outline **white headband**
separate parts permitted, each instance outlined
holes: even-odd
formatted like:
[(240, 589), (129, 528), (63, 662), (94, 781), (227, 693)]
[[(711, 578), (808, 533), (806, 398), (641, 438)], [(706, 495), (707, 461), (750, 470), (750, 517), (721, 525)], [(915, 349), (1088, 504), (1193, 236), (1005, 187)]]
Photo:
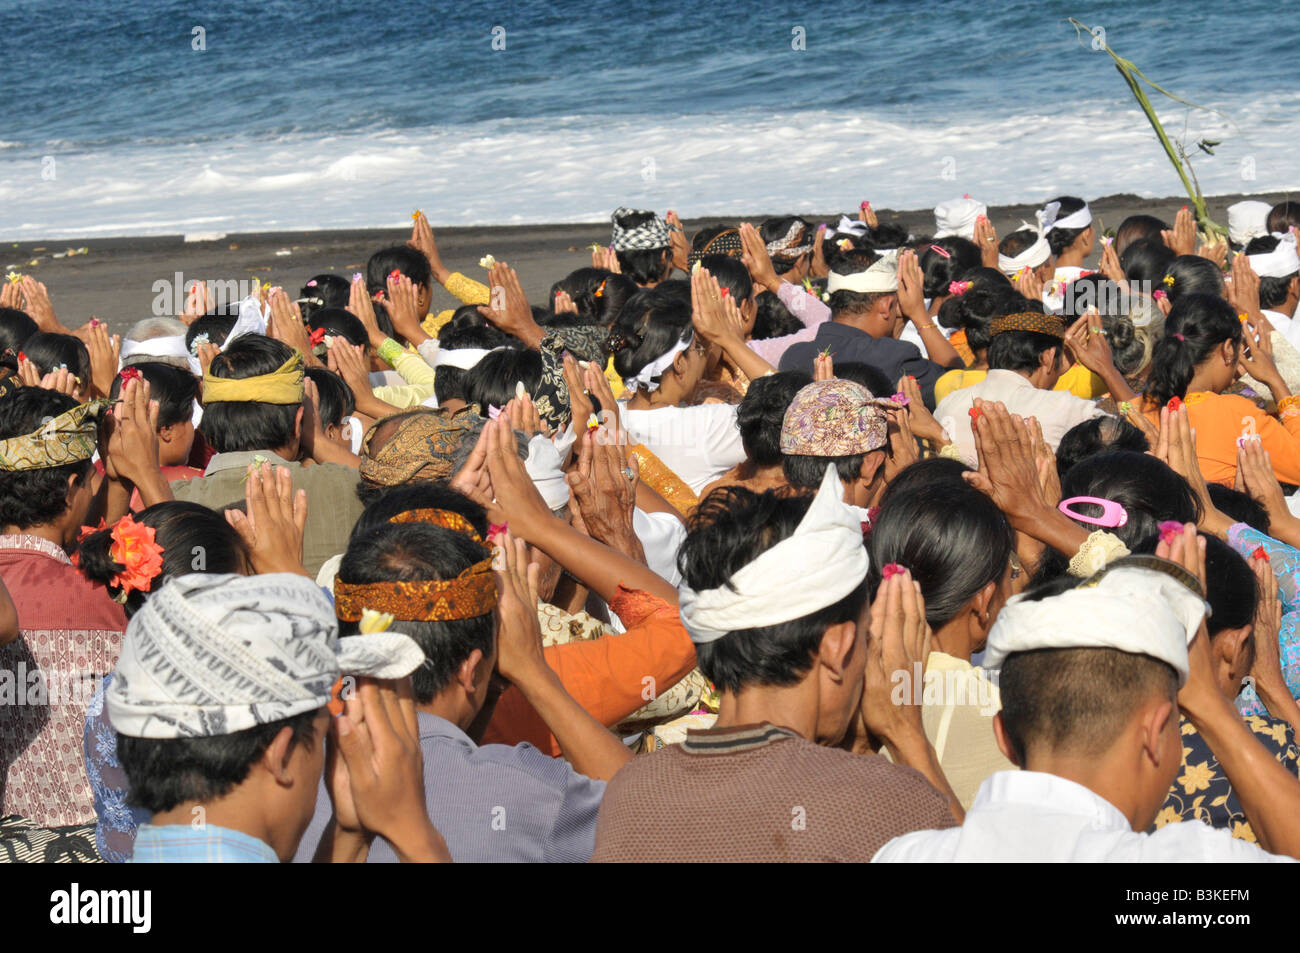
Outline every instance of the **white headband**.
[[(842, 215), (838, 223), (832, 231), (832, 235), (851, 235), (857, 237), (868, 235), (869, 227), (866, 223), (859, 220), (854, 220)], [(831, 234), (825, 237), (831, 237)]]
[(1016, 256), (1010, 257), (999, 253), (998, 260), (999, 270), (1008, 275), (1016, 274), (1025, 267), (1034, 268), (1046, 263), (1050, 256), (1050, 246), (1044, 234), (1027, 223), (1022, 221), (1020, 229), (1016, 230), (1028, 229), (1036, 232), (1036, 239), (1034, 243)]
[(1252, 239), (1268, 234), (1267, 219), (1272, 207), (1268, 203), (1253, 200), (1237, 202), (1227, 208), (1228, 218), (1229, 239), (1234, 245), (1243, 246), (1249, 243)]
[(1041, 210), (1037, 214), (1040, 232), (1045, 235), (1055, 228), (1070, 229), (1081, 229), (1086, 227), (1093, 221), (1090, 209), (1086, 203), (1082, 208), (1059, 219), (1060, 203), (1055, 201), (1048, 204)]
[(1178, 580), (1163, 571), (1135, 566), (1121, 566), (1107, 572), (1096, 585), (1075, 589), (1036, 601), (1028, 601), (1018, 595), (1007, 601), (990, 632), (984, 658), (984, 668), (998, 671), (1008, 655), (1018, 652), (1054, 648), (1110, 648), (1133, 654), (1147, 655), (1165, 661), (1179, 672), (1181, 685), (1187, 679), (1189, 668), (1187, 645), (1196, 634), (1206, 611), (1206, 603)]
[(447, 365), (466, 370), (471, 369), (488, 354), (491, 353), (491, 349), (468, 348), (456, 349), (440, 349), (436, 355), (434, 367)]
[(941, 203), (934, 209), (936, 227), (935, 238), (959, 236), (973, 241), (975, 221), (979, 216), (987, 214), (987, 205), (967, 196), (961, 198)]
[(844, 275), (833, 271), (829, 273), (826, 291), (828, 296), (838, 290), (846, 290), (862, 293), (871, 293), (894, 292), (898, 289), (897, 270), (897, 255), (896, 251), (884, 255), (863, 272)]
[(687, 340), (678, 342), (667, 352), (641, 369), (636, 375), (623, 381), (625, 387), (629, 393), (633, 394), (643, 386), (647, 392), (652, 392), (658, 389), (659, 383), (656, 379), (673, 364), (675, 358), (689, 347), (691, 342)]
[(829, 465), (818, 493), (794, 533), (737, 571), (722, 587), (697, 593), (685, 584), (679, 586), (680, 617), (693, 643), (711, 643), (735, 631), (771, 626), (801, 618), (832, 605), (852, 592), (864, 579), (870, 567), (859, 518), (842, 500), (844, 489), (833, 464)]
[(536, 434), (529, 441), (527, 458), (525, 462), (526, 471), (551, 511), (555, 511), (568, 504), (571, 496), (562, 466), (567, 451), (563, 454), (553, 441), (544, 434)]
[(1300, 270), (1300, 257), (1297, 253), (1297, 245), (1295, 235), (1289, 232), (1283, 235), (1277, 233), (1278, 243), (1273, 251), (1248, 256), (1249, 263), (1259, 277), (1284, 278), (1294, 275)]

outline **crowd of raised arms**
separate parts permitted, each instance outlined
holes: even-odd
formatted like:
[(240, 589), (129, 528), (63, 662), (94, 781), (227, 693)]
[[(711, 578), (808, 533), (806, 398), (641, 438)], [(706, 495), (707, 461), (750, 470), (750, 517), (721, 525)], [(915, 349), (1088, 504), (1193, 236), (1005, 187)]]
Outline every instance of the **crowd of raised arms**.
[(1085, 200), (1063, 195), (999, 238), (984, 206), (968, 196), (937, 206), (930, 236), (879, 220), (869, 204), (826, 225), (795, 216), (687, 230), (675, 214), (617, 208), (609, 244), (531, 303), (512, 267), (485, 256), (472, 278), (447, 267), (421, 212), (406, 243), (377, 250), (351, 279), (328, 272), (226, 301), (203, 281), (187, 288), (183, 315), (140, 319), (123, 338), (70, 317), (32, 275), (9, 275), (0, 302), (0, 861), (47, 861), (1261, 861), (1300, 858), (1300, 486), (1300, 203), (1232, 205), (1227, 240), (1212, 242), (1185, 207), (1168, 221), (1136, 214), (1104, 237)]

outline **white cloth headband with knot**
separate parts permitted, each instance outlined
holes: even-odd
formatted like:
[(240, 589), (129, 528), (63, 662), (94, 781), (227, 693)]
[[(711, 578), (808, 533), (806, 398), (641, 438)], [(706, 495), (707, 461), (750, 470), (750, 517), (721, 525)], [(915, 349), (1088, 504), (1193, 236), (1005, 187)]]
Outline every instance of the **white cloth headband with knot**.
[(1284, 278), (1295, 275), (1300, 269), (1300, 257), (1297, 253), (1297, 242), (1294, 233), (1289, 232), (1285, 234), (1276, 233), (1274, 237), (1278, 238), (1278, 243), (1272, 252), (1248, 255), (1248, 262), (1259, 277)]
[(999, 270), (1009, 275), (1018, 273), (1022, 269), (1026, 267), (1034, 268), (1046, 263), (1050, 256), (1050, 245), (1043, 233), (1028, 223), (1022, 221), (1020, 230), (1027, 229), (1034, 231), (1036, 235), (1034, 243), (1016, 256), (1007, 256), (999, 253), (998, 260)]
[(847, 290), (860, 293), (884, 293), (896, 291), (898, 287), (897, 270), (897, 251), (892, 251), (884, 255), (864, 271), (845, 275), (833, 271), (829, 274), (826, 290), (827, 296), (839, 290)]
[(1039, 224), (1039, 230), (1044, 236), (1055, 228), (1070, 229), (1079, 229), (1087, 227), (1093, 221), (1090, 209), (1086, 203), (1081, 209), (1067, 215), (1063, 218), (1058, 218), (1060, 210), (1060, 201), (1054, 201), (1049, 203), (1035, 215)]
[(697, 592), (683, 583), (679, 588), (679, 613), (691, 640), (698, 645), (713, 642), (735, 631), (772, 626), (798, 619), (835, 604), (861, 584), (870, 566), (858, 515), (842, 501), (844, 489), (834, 465), (829, 463), (818, 493), (795, 531), (734, 573), (723, 587)]
[(130, 737), (161, 739), (226, 735), (325, 707), (341, 673), (387, 679), (403, 678), (425, 662), (424, 653), (410, 637), (394, 631), (338, 638), (338, 624), (330, 601), (311, 580), (294, 574), (278, 573), (247, 577), (231, 574), (191, 574), (173, 578), (150, 597), (128, 623), (118, 664), (104, 700), (113, 728)]
[(623, 383), (629, 394), (634, 394), (643, 386), (647, 392), (653, 392), (659, 388), (658, 378), (674, 363), (676, 357), (690, 346), (691, 340), (679, 341), (663, 355), (649, 363), (631, 378), (624, 379)]

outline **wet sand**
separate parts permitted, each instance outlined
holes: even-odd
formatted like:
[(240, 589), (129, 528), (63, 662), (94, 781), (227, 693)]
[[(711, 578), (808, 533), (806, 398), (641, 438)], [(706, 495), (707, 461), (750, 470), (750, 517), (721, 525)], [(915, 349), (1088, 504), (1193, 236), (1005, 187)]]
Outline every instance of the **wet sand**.
[[(93, 315), (108, 322), (114, 332), (123, 333), (136, 321), (154, 315), (155, 299), (172, 302), (174, 283), (197, 279), (247, 282), (251, 278), (283, 286), (295, 294), (314, 273), (333, 272), (346, 276), (363, 269), (369, 254), (386, 245), (406, 242), (410, 231), (382, 229), (292, 232), (233, 233), (215, 240), (185, 242), (183, 236), (133, 237), (5, 243), (0, 258), (6, 268), (33, 275), (47, 285), (57, 314), (67, 326), (78, 327)], [(608, 222), (583, 224), (433, 228), (445, 265), (477, 279), (485, 275), (477, 261), (487, 253), (514, 266), (532, 303), (545, 302), (551, 283), (571, 271), (590, 264), (589, 244), (609, 240)], [(1127, 193), (1089, 201), (1102, 229), (1116, 227), (1128, 214), (1149, 213), (1171, 222), (1185, 198), (1144, 199)], [(916, 235), (933, 231), (932, 209), (904, 211), (876, 209), (881, 222), (898, 222)], [(1035, 205), (993, 207), (990, 215), (1000, 236), (1016, 228), (1022, 219), (1032, 221)], [(688, 235), (700, 226), (758, 220), (783, 213), (777, 208), (742, 218), (685, 219)], [(1244, 197), (1235, 195), (1207, 199), (1213, 220), (1226, 225), (1226, 207)], [(455, 298), (435, 288), (433, 310), (456, 305)], [(1271, 204), (1288, 197), (1280, 193), (1248, 196)], [(52, 255), (85, 246), (87, 254), (56, 258)], [(838, 212), (806, 218), (835, 223)]]

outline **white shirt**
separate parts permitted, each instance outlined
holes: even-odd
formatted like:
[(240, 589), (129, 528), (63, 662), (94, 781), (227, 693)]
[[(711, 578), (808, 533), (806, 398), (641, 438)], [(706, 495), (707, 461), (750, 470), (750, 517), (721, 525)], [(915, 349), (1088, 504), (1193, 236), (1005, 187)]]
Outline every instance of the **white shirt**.
[(634, 441), (643, 444), (697, 494), (746, 458), (736, 421), (737, 409), (736, 405), (711, 403), (688, 407), (667, 406), (649, 410), (630, 410), (624, 404), (620, 409), (621, 422)]
[[(925, 357), (929, 358), (928, 350), (919, 332), (912, 322), (908, 320), (899, 336), (899, 340), (906, 341), (914, 344)], [(947, 340), (955, 332), (938, 324), (937, 317), (932, 317), (928, 320), (933, 323)]]
[(961, 828), (914, 832), (891, 840), (872, 858), (874, 862), (1288, 862), (1292, 859), (1271, 854), (1254, 844), (1233, 838), (1229, 832), (1192, 820), (1168, 824), (1151, 834), (1134, 832), (1119, 809), (1086, 787), (1056, 775), (1025, 771), (999, 771), (988, 778), (981, 786)]
[(990, 370), (985, 378), (978, 383), (952, 392), (938, 404), (933, 415), (952, 438), (965, 462), (974, 467), (978, 462), (969, 414), (976, 398), (1003, 403), (1009, 412), (1024, 417), (1034, 416), (1041, 426), (1046, 443), (1055, 451), (1063, 435), (1078, 424), (1105, 413), (1093, 402), (1085, 400), (1067, 391), (1044, 390), (1037, 388), (1023, 375), (1010, 370)]
[(1055, 269), (1052, 279), (1045, 284), (1042, 296), (1043, 303), (1050, 313), (1059, 314), (1064, 310), (1064, 294), (1056, 293), (1058, 286), (1062, 290), (1079, 277), (1086, 270), (1078, 266), (1060, 266)]
[(1271, 324), (1276, 332), (1284, 337), (1291, 345), (1300, 349), (1300, 322), (1292, 316), (1288, 316), (1280, 312), (1261, 308), (1261, 313)]

